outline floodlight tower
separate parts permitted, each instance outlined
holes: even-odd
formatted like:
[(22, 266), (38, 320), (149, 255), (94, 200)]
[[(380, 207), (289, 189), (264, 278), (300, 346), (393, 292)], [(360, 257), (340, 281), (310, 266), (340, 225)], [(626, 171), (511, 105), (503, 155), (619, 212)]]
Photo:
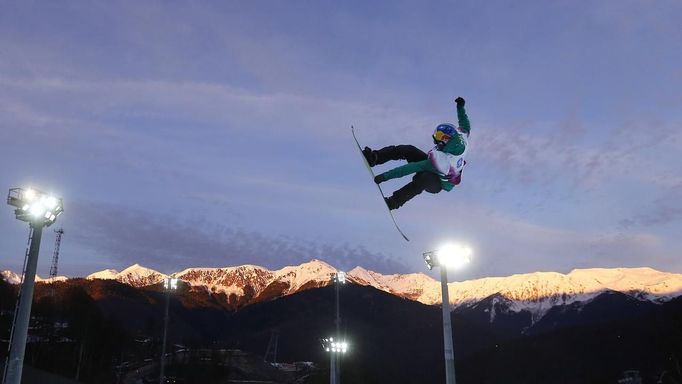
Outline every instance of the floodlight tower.
[(165, 374), (164, 370), (165, 366), (165, 355), (167, 339), (168, 322), (169, 318), (169, 312), (170, 292), (176, 290), (178, 283), (178, 278), (166, 277), (164, 280), (164, 288), (166, 295), (163, 338), (161, 354), (160, 365), (160, 384), (164, 384)]
[(336, 360), (338, 355), (347, 353), (348, 346), (347, 342), (343, 341), (339, 341), (339, 338), (335, 341), (333, 337), (329, 337), (321, 340), (323, 347), (325, 351), (330, 353), (330, 384), (338, 384), (336, 381)]
[(446, 384), (456, 384), (455, 375), (454, 353), (450, 315), (450, 306), (447, 281), (447, 267), (462, 267), (470, 261), (471, 249), (465, 246), (448, 244), (435, 251), (431, 251), (423, 253), (423, 257), (430, 271), (435, 266), (440, 266), (441, 277), (442, 299), (443, 330), (444, 340), (444, 353), (446, 376)]
[(27, 252), (23, 273), (23, 278), (16, 307), (10, 339), (9, 354), (5, 365), (4, 384), (20, 384), (22, 375), (24, 357), (34, 289), (37, 264), (43, 228), (50, 226), (63, 211), (63, 204), (62, 199), (30, 188), (11, 188), (8, 195), (7, 203), (15, 208), (15, 215), (18, 220), (28, 222), (30, 227), (29, 238), (29, 248)]
[[(341, 318), (340, 315), (340, 286), (346, 283), (346, 274), (342, 271), (330, 274), (335, 285), (336, 318), (335, 320), (336, 332), (336, 336), (337, 340), (341, 340), (340, 329)], [(340, 354), (336, 354), (335, 371), (335, 383), (340, 384)]]

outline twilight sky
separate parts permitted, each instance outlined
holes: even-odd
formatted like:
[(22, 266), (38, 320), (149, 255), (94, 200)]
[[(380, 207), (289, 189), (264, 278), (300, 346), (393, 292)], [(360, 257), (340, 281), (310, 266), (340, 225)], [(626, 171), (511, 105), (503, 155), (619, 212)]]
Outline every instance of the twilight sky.
[[(55, 228), (65, 228), (59, 273), (77, 277), (104, 268), (121, 269), (135, 262), (168, 273), (190, 267), (254, 264), (276, 269), (318, 258), (344, 270), (359, 265), (384, 273), (426, 272), (420, 254), (447, 240), (464, 240), (476, 251), (468, 269), (450, 274), (453, 280), (538, 271), (567, 272), (575, 268), (647, 266), (682, 273), (682, 27), (682, 4), (678, 1), (434, 1), (58, 1), (0, 1), (0, 189), (29, 185), (62, 195), (66, 207)], [(408, 143), (428, 150), (432, 130), (439, 122), (456, 121), (454, 97), (465, 96), (472, 129), (469, 162), (460, 187), (436, 195), (422, 194), (397, 211), (397, 219), (412, 241), (407, 243), (398, 235), (355, 149), (349, 127), (354, 124), (363, 143), (372, 147)], [(14, 219), (11, 207), (6, 206), (0, 218), (0, 269), (21, 270), (28, 226)], [(51, 227), (44, 237), (38, 274), (47, 276), (55, 237)], [(388, 182), (390, 192), (407, 182), (407, 178)]]

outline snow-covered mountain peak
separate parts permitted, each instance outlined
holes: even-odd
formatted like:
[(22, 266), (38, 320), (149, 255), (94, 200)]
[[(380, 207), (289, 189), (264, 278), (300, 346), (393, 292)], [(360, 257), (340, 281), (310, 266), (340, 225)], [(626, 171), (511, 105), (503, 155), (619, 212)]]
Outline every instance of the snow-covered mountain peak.
[(422, 273), (385, 275), (365, 269), (361, 267), (356, 267), (347, 273), (349, 280), (357, 284), (372, 286), (376, 288), (399, 296), (429, 304), (434, 304), (440, 301), (440, 286), (438, 282)]
[(581, 269), (577, 269), (570, 272), (567, 276), (583, 285), (587, 291), (598, 292), (607, 289), (620, 292), (639, 292), (645, 295), (648, 299), (659, 300), (667, 300), (682, 294), (682, 282), (679, 274), (668, 273), (659, 271), (648, 267), (641, 267), (637, 268), (621, 268), (607, 269), (603, 268)]
[(319, 280), (320, 278), (329, 279), (331, 274), (336, 273), (337, 269), (322, 261), (314, 259), (314, 260), (295, 266), (288, 266), (276, 271), (275, 274), (279, 277), (289, 275), (294, 275), (294, 274), (300, 278), (307, 278)]
[(18, 274), (12, 271), (8, 270), (3, 270), (5, 271), (0, 272), (0, 275), (4, 281), (5, 280), (8, 283), (13, 284), (17, 284), (21, 283), (21, 276)]
[(203, 286), (211, 292), (226, 294), (230, 302), (246, 302), (264, 300), (291, 294), (306, 289), (326, 285), (330, 280), (330, 274), (336, 271), (333, 267), (319, 260), (313, 260), (297, 266), (285, 267), (279, 270), (272, 271), (262, 267), (253, 265), (244, 265), (232, 267), (216, 268), (190, 268), (176, 274), (177, 277), (193, 286)]
[(158, 273), (158, 272), (143, 266), (137, 263), (134, 264), (126, 268), (119, 273), (124, 274), (134, 273), (147, 275), (151, 273)]
[(95, 279), (108, 280), (116, 280), (120, 282), (134, 286), (139, 287), (157, 284), (163, 281), (167, 277), (166, 275), (136, 263), (119, 272), (114, 269), (107, 269), (88, 275), (86, 279), (91, 280)]
[[(578, 302), (587, 302), (604, 293), (613, 291), (627, 294), (640, 300), (663, 301), (682, 295), (682, 275), (662, 272), (647, 267), (643, 268), (619, 268), (611, 269), (599, 268), (574, 270), (567, 274), (552, 272), (537, 272), (500, 277), (492, 277), (449, 283), (448, 288), (451, 305), (457, 306), (464, 305), (472, 305), (490, 297), (498, 297), (491, 301), (494, 305), (503, 305), (513, 312), (530, 311), (534, 320), (541, 318), (553, 306), (570, 304)], [(348, 273), (350, 280), (358, 284), (369, 285), (381, 290), (428, 304), (441, 304), (440, 282), (422, 274), (398, 275), (384, 275), (358, 267)], [(495, 313), (495, 309), (491, 308), (489, 313)]]
[(168, 276), (159, 272), (143, 266), (139, 264), (134, 264), (117, 274), (116, 280), (135, 286), (146, 286), (160, 283)]
[(312, 261), (295, 266), (288, 266), (274, 272), (274, 277), (273, 282), (289, 286), (286, 290), (287, 293), (293, 293), (302, 289), (324, 286), (329, 284), (332, 279), (331, 275), (339, 271), (323, 261), (315, 259)]
[[(11, 284), (20, 284), (22, 276), (14, 272), (9, 270), (5, 270), (0, 272), (2, 279)], [(40, 276), (36, 274), (34, 282), (44, 282), (48, 283), (66, 281), (68, 278), (64, 276), (56, 276), (53, 278), (48, 278), (44, 279), (40, 277)]]
[(94, 279), (111, 280), (115, 279), (119, 272), (117, 270), (113, 269), (104, 269), (106, 270), (99, 271), (91, 274), (86, 277), (86, 279), (90, 280)]

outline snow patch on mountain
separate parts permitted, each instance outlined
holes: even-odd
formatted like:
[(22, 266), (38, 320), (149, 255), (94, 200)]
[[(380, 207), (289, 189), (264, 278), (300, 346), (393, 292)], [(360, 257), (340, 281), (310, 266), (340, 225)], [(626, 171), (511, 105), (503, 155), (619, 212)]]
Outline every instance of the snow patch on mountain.
[(347, 278), (354, 283), (362, 285), (366, 285), (406, 298), (428, 304), (432, 304), (439, 303), (441, 295), (440, 287), (440, 283), (422, 273), (385, 275), (367, 270), (361, 267), (356, 267), (347, 273)]
[(187, 268), (174, 276), (193, 286), (203, 286), (212, 292), (241, 297), (248, 295), (252, 298), (257, 298), (263, 294), (268, 293), (269, 295), (280, 296), (291, 294), (304, 289), (327, 285), (331, 280), (331, 274), (338, 270), (319, 260), (314, 260), (297, 266), (288, 266), (279, 270), (271, 271), (262, 267), (251, 265), (245, 265), (236, 267), (214, 268)]
[(219, 293), (224, 293), (229, 296), (232, 295), (243, 296), (247, 294), (248, 287), (258, 287), (258, 291), (262, 289), (272, 278), (272, 272), (262, 267), (251, 265), (242, 265), (244, 266), (219, 268), (189, 268), (175, 274), (173, 276), (193, 286), (202, 286), (207, 288), (210, 292)]
[[(0, 272), (0, 275), (4, 281), (5, 280), (8, 283), (13, 284), (17, 284), (21, 283), (21, 276), (16, 273), (9, 270), (5, 270), (5, 271)], [(37, 277), (36, 280), (38, 279)]]
[[(586, 303), (605, 292), (614, 291), (624, 293), (640, 300), (660, 302), (682, 295), (682, 275), (662, 272), (646, 268), (586, 269), (576, 269), (567, 274), (552, 272), (539, 272), (501, 277), (492, 277), (447, 284), (451, 306), (470, 306), (494, 295), (498, 295), (489, 311), (492, 322), (500, 310), (515, 312), (529, 311), (534, 322), (540, 319), (554, 306), (567, 305), (574, 303)], [(440, 282), (422, 274), (400, 275), (383, 275), (358, 267), (349, 272), (350, 279), (358, 284), (367, 285), (407, 298), (430, 305), (441, 304)]]
[[(21, 282), (22, 276), (14, 272), (9, 270), (4, 271), (0, 272), (2, 279), (11, 284), (20, 284)], [(53, 278), (49, 278), (45, 279), (41, 278), (38, 274), (37, 276), (36, 274), (34, 282), (43, 282), (47, 283), (56, 282), (66, 281), (68, 278), (65, 276), (57, 276)]]
[(160, 283), (168, 276), (159, 272), (145, 267), (138, 264), (134, 264), (120, 272), (112, 269), (109, 269), (97, 272), (87, 276), (86, 278), (90, 280), (95, 279), (101, 279), (105, 280), (109, 279), (114, 280), (137, 287), (147, 286)]
[(295, 292), (306, 286), (313, 286), (317, 287), (327, 285), (331, 282), (333, 274), (339, 272), (334, 268), (325, 262), (318, 260), (314, 260), (295, 267), (286, 267), (274, 272), (275, 277), (275, 281), (286, 283), (289, 287), (288, 292)]
[(115, 280), (119, 272), (117, 270), (113, 269), (104, 269), (106, 270), (99, 271), (91, 274), (86, 277), (86, 279), (91, 280), (95, 279), (108, 280)]
[[(588, 302), (606, 292), (620, 292), (640, 300), (663, 302), (682, 295), (682, 275), (662, 272), (649, 268), (608, 268), (576, 269), (567, 274), (552, 272), (539, 272), (500, 277), (492, 277), (448, 283), (450, 302), (454, 307), (475, 305), (487, 298), (493, 298), (491, 308), (487, 310), (492, 321), (502, 313), (529, 311), (534, 321), (540, 320), (552, 307)], [(339, 271), (323, 261), (313, 260), (297, 266), (289, 266), (272, 271), (256, 265), (247, 265), (219, 268), (189, 268), (172, 275), (195, 287), (205, 287), (209, 292), (226, 294), (228, 301), (245, 305), (252, 302), (286, 296), (303, 290), (332, 284), (332, 275)], [(441, 286), (440, 282), (422, 273), (385, 275), (362, 268), (357, 267), (347, 273), (347, 280), (352, 283), (369, 286), (408, 299), (431, 305), (441, 304)], [(161, 283), (167, 275), (139, 265), (135, 264), (120, 272), (110, 269), (90, 274), (87, 279), (112, 279), (138, 287)], [(19, 283), (20, 276), (10, 271), (3, 271), (2, 277), (12, 283)], [(36, 281), (44, 281), (37, 276)]]

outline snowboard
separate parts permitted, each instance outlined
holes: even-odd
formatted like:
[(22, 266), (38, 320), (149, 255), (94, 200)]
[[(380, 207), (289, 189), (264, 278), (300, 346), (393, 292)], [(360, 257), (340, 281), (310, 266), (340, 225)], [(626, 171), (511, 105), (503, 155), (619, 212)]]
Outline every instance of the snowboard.
[(388, 207), (385, 202), (385, 196), (381, 187), (379, 184), (374, 183), (374, 179), (375, 175), (372, 169), (368, 163), (362, 151), (362, 148), (355, 134), (354, 128), (355, 127), (351, 126), (351, 131), (355, 142), (359, 151), (361, 157), (365, 165), (371, 176), (372, 183), (376, 185), (379, 191), (382, 198), (382, 204), (388, 211), (394, 225), (397, 230), (403, 238), (407, 241), (409, 241), (408, 237), (405, 235), (398, 225), (392, 212)]

